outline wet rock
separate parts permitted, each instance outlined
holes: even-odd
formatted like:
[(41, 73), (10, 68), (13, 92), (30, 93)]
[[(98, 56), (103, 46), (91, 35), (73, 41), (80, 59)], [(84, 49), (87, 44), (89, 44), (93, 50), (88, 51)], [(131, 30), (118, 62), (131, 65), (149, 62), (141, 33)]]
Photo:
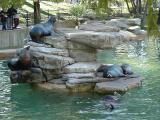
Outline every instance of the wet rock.
[(46, 83), (37, 83), (35, 86), (42, 89), (51, 90), (56, 90), (60, 91), (58, 90), (65, 91), (69, 91), (66, 89), (66, 85), (64, 84), (60, 84)]
[(142, 83), (142, 79), (144, 78), (138, 76), (136, 77), (131, 77), (129, 78), (125, 77), (117, 79), (118, 80), (104, 82), (100, 83), (96, 83), (95, 90), (96, 92), (101, 93), (114, 93), (115, 91), (118, 92), (127, 92), (129, 89), (139, 87), (143, 84), (140, 83)]
[(80, 62), (73, 64), (65, 67), (64, 69), (64, 73), (68, 73), (66, 74), (73, 73), (84, 73), (95, 72), (96, 70), (99, 66), (99, 64), (95, 62)]
[(46, 79), (42, 72), (43, 71), (39, 68), (31, 68), (30, 70), (16, 71), (11, 71), (10, 80), (11, 78), (11, 83), (38, 83), (46, 81)]
[[(95, 86), (95, 83), (85, 83), (85, 82), (80, 84), (76, 82), (79, 80), (75, 79), (71, 79), (67, 81), (66, 84), (66, 88), (70, 90), (68, 91), (75, 92), (84, 92), (93, 91)], [(85, 79), (87, 78), (83, 79), (83, 80), (87, 80)]]

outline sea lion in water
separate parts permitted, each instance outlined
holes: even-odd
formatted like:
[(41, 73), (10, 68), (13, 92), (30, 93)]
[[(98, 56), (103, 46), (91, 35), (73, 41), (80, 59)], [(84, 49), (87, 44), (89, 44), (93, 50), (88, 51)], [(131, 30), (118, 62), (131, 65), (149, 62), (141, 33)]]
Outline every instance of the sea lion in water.
[(30, 33), (29, 33), (32, 40), (33, 41), (39, 43), (43, 43), (44, 42), (43, 37), (48, 36), (52, 36), (50, 35), (54, 34), (54, 29), (53, 31), (54, 24), (56, 21), (56, 17), (54, 16), (52, 16), (48, 19), (49, 20), (44, 23), (36, 24), (30, 31)]
[(119, 100), (121, 96), (120, 94), (115, 91), (114, 94), (115, 95), (107, 95), (104, 97), (103, 98), (105, 108), (111, 110), (112, 112), (113, 108), (114, 110), (116, 106), (119, 101)]
[(132, 69), (131, 71), (131, 66), (129, 64), (125, 64), (119, 65), (116, 64), (112, 65), (102, 65), (98, 68), (96, 72), (102, 72), (103, 73), (103, 77), (105, 78), (116, 77), (125, 77), (125, 76), (133, 74)]

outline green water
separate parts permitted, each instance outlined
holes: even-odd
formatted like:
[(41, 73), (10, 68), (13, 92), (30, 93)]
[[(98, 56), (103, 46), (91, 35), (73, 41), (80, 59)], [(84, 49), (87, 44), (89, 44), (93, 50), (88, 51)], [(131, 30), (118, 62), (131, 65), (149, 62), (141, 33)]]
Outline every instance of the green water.
[(99, 53), (98, 61), (104, 63), (122, 63), (126, 62), (131, 64), (134, 70), (138, 73), (144, 75), (143, 87), (131, 90), (125, 94), (121, 96), (120, 100), (116, 107), (116, 109), (110, 112), (106, 110), (102, 101), (103, 95), (93, 93), (77, 94), (72, 94), (55, 91), (46, 91), (42, 90), (34, 89), (28, 84), (18, 85), (11, 85), (8, 77), (9, 71), (5, 64), (0, 63), (0, 120), (159, 120), (160, 118), (160, 73), (160, 50), (157, 48), (158, 44), (150, 41), (146, 42), (142, 41), (143, 42), (135, 42), (119, 46), (115, 49), (109, 50)]

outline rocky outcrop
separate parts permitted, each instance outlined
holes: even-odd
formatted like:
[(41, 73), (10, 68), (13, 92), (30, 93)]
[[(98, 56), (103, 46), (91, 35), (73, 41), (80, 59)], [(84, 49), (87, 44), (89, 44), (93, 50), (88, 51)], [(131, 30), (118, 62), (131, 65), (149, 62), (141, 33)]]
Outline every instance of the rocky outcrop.
[[(60, 29), (56, 35), (46, 38), (45, 41), (46, 44), (41, 44), (33, 42), (29, 42), (26, 44), (30, 46), (30, 52), (33, 59), (36, 63), (38, 67), (35, 69), (39, 69), (39, 71), (32, 71), (32, 67), (30, 70), (22, 71), (21, 75), (19, 78), (17, 71), (12, 71), (11, 75), (13, 79), (18, 78), (18, 82), (22, 82), (37, 83), (36, 86), (47, 89), (60, 89), (68, 91), (76, 92), (80, 92), (93, 91), (100, 93), (106, 93), (118, 91), (119, 92), (125, 92), (132, 88), (141, 86), (142, 77), (138, 76), (130, 76), (119, 78), (103, 78), (101, 74), (97, 74), (96, 71), (100, 64), (96, 62), (97, 49), (104, 49), (113, 48), (120, 44), (139, 38), (136, 36), (139, 35), (142, 30), (138, 27), (136, 27), (139, 23), (139, 19), (131, 19), (133, 20), (125, 19), (116, 19), (112, 20), (103, 22), (99, 22), (95, 21), (89, 22), (80, 26), (80, 30), (72, 29)], [(134, 25), (134, 28), (129, 26)], [(46, 83), (40, 83), (44, 81)]]

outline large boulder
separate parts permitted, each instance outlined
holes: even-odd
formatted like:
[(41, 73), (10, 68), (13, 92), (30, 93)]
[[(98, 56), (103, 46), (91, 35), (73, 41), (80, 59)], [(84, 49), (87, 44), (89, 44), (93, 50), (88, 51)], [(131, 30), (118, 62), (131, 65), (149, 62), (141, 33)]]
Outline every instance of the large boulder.
[(76, 42), (80, 44), (82, 44), (98, 49), (104, 49), (111, 48), (123, 43), (124, 40), (126, 40), (123, 35), (118, 32), (100, 32), (86, 31), (82, 31), (84, 32), (71, 33), (67, 33), (66, 36), (67, 40), (74, 42)]

